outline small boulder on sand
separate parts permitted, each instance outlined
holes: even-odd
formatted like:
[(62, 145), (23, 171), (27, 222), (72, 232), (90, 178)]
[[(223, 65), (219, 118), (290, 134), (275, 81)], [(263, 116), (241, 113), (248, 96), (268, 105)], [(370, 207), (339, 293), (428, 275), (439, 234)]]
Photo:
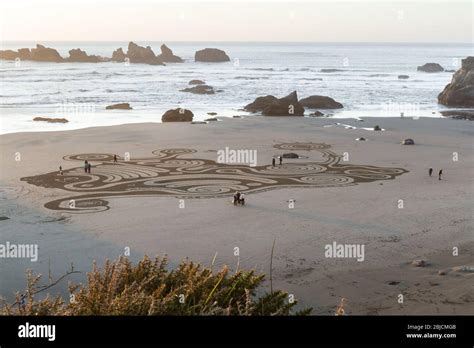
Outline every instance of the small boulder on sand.
[(192, 112), (190, 110), (179, 108), (175, 109), (171, 109), (165, 112), (162, 116), (162, 122), (192, 122), (194, 116)]
[(318, 117), (323, 117), (324, 115), (325, 114), (319, 111), (315, 111), (315, 112), (310, 114), (309, 116)]
[(290, 159), (298, 159), (299, 157), (299, 155), (295, 153), (286, 153), (282, 155), (283, 158)]
[(409, 77), (409, 75), (398, 75), (398, 79), (408, 79)]
[(411, 264), (412, 266), (417, 267), (425, 267), (429, 265), (430, 264), (426, 261), (428, 260), (420, 259), (416, 259), (418, 260), (413, 260)]
[(407, 138), (409, 139), (404, 139), (402, 143), (402, 145), (414, 145), (415, 143), (413, 139)]
[(106, 110), (118, 109), (123, 110), (131, 110), (132, 108), (129, 103), (117, 103), (119, 104), (115, 104), (107, 106), (106, 105)]

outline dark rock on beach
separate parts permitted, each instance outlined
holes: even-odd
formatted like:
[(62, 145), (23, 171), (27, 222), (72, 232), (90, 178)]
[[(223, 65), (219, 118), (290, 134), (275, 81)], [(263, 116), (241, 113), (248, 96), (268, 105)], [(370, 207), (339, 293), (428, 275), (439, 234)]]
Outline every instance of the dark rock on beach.
[(41, 121), (51, 123), (66, 123), (70, 122), (66, 119), (64, 118), (54, 118), (40, 117), (36, 117), (32, 120), (35, 121)]
[(192, 122), (193, 118), (193, 114), (190, 110), (179, 108), (175, 109), (171, 109), (165, 112), (162, 116), (162, 122)]
[(404, 139), (402, 143), (402, 145), (414, 145), (415, 143), (413, 139), (407, 138), (409, 139)]
[(195, 61), (204, 62), (226, 62), (230, 61), (230, 59), (228, 55), (222, 50), (221, 50), (214, 48), (205, 48), (205, 49), (198, 51), (195, 52)]
[(342, 104), (329, 97), (325, 96), (322, 96), (314, 95), (309, 97), (301, 99), (300, 102), (302, 105), (308, 108), (319, 109), (336, 109), (343, 108)]
[(409, 77), (409, 75), (398, 75), (398, 79), (408, 79)]
[(212, 86), (204, 85), (197, 85), (197, 86), (186, 88), (179, 91), (183, 92), (187, 92), (197, 94), (215, 94), (215, 92)]
[(298, 159), (299, 157), (299, 155), (295, 153), (286, 153), (282, 155), (283, 158), (288, 159)]
[(262, 112), (263, 115), (268, 116), (303, 116), (304, 112), (304, 107), (298, 102), (296, 90), (287, 96), (279, 99), (271, 95), (256, 98), (255, 101), (245, 106), (244, 110), (251, 112)]
[(451, 81), (438, 96), (438, 103), (448, 106), (455, 107), (474, 107), (474, 57), (470, 56), (462, 60), (462, 65), (460, 69), (456, 71)]
[(445, 70), (444, 69), (440, 64), (436, 63), (427, 63), (425, 64), (417, 67), (417, 70), (420, 71), (431, 73), (441, 72)]
[(164, 44), (162, 45), (161, 46), (161, 54), (157, 56), (157, 58), (164, 62), (171, 63), (181, 63), (183, 62), (182, 58), (179, 57), (173, 54), (172, 50), (169, 48)]
[(473, 121), (474, 119), (474, 110), (451, 110), (447, 111), (442, 111), (440, 112), (443, 116), (448, 117), (450, 117), (454, 119), (465, 120), (469, 120)]
[(120, 109), (121, 110), (131, 110), (132, 108), (129, 103), (117, 103), (119, 104), (115, 104), (107, 106), (106, 105), (106, 110)]
[(309, 116), (316, 117), (323, 117), (324, 115), (325, 114), (319, 111), (315, 111), (315, 112), (310, 114)]

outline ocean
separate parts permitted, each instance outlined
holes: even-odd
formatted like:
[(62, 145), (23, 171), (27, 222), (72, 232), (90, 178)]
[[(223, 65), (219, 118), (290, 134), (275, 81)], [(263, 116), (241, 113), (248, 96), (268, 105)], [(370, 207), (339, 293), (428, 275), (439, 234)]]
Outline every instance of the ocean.
[[(257, 97), (270, 94), (281, 97), (295, 90), (300, 98), (312, 95), (330, 96), (344, 105), (342, 110), (321, 110), (335, 118), (383, 116), (398, 117), (402, 111), (406, 117), (441, 117), (439, 112), (448, 108), (437, 104), (437, 96), (451, 79), (453, 72), (430, 73), (418, 72), (417, 66), (430, 62), (440, 63), (447, 71), (460, 68), (461, 59), (473, 54), (473, 46), (469, 44), (410, 44), (302, 43), (178, 42), (164, 42), (186, 62), (157, 66), (109, 62), (105, 63), (56, 63), (0, 61), (0, 133), (78, 129), (87, 127), (146, 122), (160, 122), (162, 114), (168, 109), (180, 107), (192, 110), (197, 121), (210, 117), (207, 112), (215, 112), (220, 116), (247, 115), (241, 109)], [(126, 51), (128, 42), (39, 42), (56, 49), (65, 58), (71, 48), (80, 48), (91, 54), (110, 57), (116, 48), (121, 47)], [(207, 47), (223, 49), (232, 58), (230, 63), (194, 63), (194, 51)], [(213, 95), (197, 95), (180, 91), (193, 79), (200, 79), (220, 91)], [(68, 118), (68, 124), (52, 124), (31, 121), (35, 116)], [(105, 106), (122, 102), (130, 103), (134, 111), (105, 111)], [(3, 42), (1, 50), (35, 46), (37, 42)], [(159, 55), (161, 42), (136, 42), (143, 46), (149, 45)], [(409, 79), (399, 79), (397, 75), (409, 75)], [(328, 73), (321, 69), (332, 69)]]

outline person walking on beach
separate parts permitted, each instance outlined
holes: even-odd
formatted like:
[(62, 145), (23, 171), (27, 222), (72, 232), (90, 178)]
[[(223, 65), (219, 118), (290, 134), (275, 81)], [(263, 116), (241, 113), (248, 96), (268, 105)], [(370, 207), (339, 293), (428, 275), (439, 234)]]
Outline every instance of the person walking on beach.
[(85, 160), (84, 165), (84, 172), (87, 173), (88, 171), (88, 162), (89, 161)]
[(429, 168), (429, 176), (431, 177), (433, 172), (433, 168)]
[(272, 161), (272, 166), (275, 167), (275, 159), (273, 156)]
[(117, 163), (117, 156), (115, 153), (114, 156), (113, 160), (114, 164)]
[(438, 178), (440, 181), (443, 173), (443, 170), (441, 169), (440, 168), (438, 175)]
[(62, 175), (63, 175), (63, 173), (62, 166), (59, 166), (59, 174)]
[(282, 156), (279, 156), (279, 164), (282, 165)]

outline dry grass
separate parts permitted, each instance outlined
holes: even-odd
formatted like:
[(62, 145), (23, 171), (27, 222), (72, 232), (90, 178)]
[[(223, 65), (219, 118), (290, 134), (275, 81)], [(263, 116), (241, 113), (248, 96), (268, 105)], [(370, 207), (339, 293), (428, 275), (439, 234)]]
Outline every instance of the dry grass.
[(216, 315), (274, 315), (309, 314), (311, 309), (294, 312), (295, 303), (288, 303), (288, 293), (277, 291), (257, 296), (257, 291), (264, 279), (264, 275), (258, 275), (251, 271), (240, 270), (232, 275), (226, 266), (216, 272), (187, 260), (182, 262), (176, 270), (168, 270), (166, 257), (151, 259), (145, 256), (135, 267), (128, 258), (122, 257), (115, 261), (107, 261), (101, 269), (95, 263), (92, 270), (88, 275), (86, 284), (69, 285), (72, 300), (65, 300), (59, 296), (53, 298), (49, 296), (40, 300), (34, 299), (39, 289), (40, 275), (34, 276), (30, 271), (27, 276), (27, 288), (25, 292), (16, 294), (16, 301), (12, 304), (4, 304), (0, 310), (1, 315)]

